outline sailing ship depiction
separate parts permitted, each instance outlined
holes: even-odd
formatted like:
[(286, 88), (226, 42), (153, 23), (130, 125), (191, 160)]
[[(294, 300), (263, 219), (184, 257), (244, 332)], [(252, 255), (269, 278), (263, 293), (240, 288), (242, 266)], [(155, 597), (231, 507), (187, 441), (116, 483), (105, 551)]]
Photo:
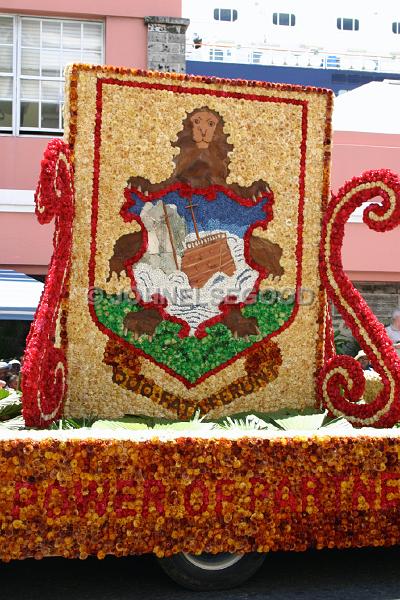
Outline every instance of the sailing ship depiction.
[[(224, 273), (228, 276), (232, 276), (236, 272), (236, 267), (227, 240), (227, 236), (225, 232), (210, 233), (200, 236), (194, 210), (197, 205), (193, 205), (191, 199), (185, 208), (190, 210), (191, 216), (193, 223), (196, 239), (192, 241), (187, 241), (181, 260), (181, 266), (180, 270), (186, 274), (192, 288), (201, 288), (215, 273), (219, 272)], [(170, 226), (168, 212), (164, 210), (165, 219), (177, 269), (179, 269), (177, 255), (172, 230)]]
[(233, 260), (227, 241), (226, 232), (214, 233), (187, 243), (187, 247), (182, 258), (181, 270), (186, 273), (192, 288), (201, 288), (208, 281), (211, 276), (217, 272), (222, 272), (229, 276), (233, 275), (236, 269)]

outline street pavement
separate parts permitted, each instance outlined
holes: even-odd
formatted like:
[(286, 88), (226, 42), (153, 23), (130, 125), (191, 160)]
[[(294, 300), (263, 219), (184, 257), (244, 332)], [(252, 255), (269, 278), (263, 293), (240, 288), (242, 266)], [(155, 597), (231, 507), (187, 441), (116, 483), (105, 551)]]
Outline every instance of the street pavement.
[(193, 598), (204, 600), (298, 600), (400, 600), (400, 547), (387, 549), (335, 550), (315, 552), (270, 554), (259, 572), (246, 585), (229, 591), (198, 593), (184, 590), (168, 579), (151, 556), (120, 558), (108, 557), (102, 561), (91, 558), (84, 561), (51, 558), (38, 561), (30, 560), (0, 564), (0, 598), (6, 600), (182, 600)]

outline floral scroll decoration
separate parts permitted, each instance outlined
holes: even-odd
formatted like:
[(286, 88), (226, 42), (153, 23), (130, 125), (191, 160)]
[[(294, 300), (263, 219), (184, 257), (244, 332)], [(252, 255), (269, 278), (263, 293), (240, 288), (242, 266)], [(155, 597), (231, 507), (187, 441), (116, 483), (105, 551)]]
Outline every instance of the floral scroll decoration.
[(319, 373), (318, 382), (318, 391), (321, 402), (333, 415), (344, 416), (356, 426), (390, 427), (400, 420), (400, 360), (383, 326), (377, 319), (344, 272), (341, 254), (345, 225), (352, 212), (366, 201), (370, 201), (379, 196), (382, 203), (372, 203), (364, 210), (363, 217), (364, 223), (371, 229), (382, 232), (388, 231), (400, 224), (400, 179), (389, 170), (368, 171), (360, 177), (347, 182), (331, 200), (324, 217), (320, 253), (320, 266), (321, 278), (330, 297), (369, 359), (374, 369), (381, 376), (383, 387), (374, 400), (368, 404), (359, 403), (364, 393), (365, 383), (363, 372), (359, 363), (349, 356), (335, 356), (329, 359)]
[(23, 415), (27, 426), (45, 426), (61, 416), (67, 384), (67, 363), (66, 358), (67, 338), (65, 329), (68, 297), (68, 285), (71, 255), (72, 225), (74, 214), (74, 181), (71, 154), (68, 146), (61, 139), (53, 139), (48, 145), (41, 164), (41, 172), (35, 196), (37, 218), (41, 224), (49, 223), (55, 217), (55, 231), (53, 241), (54, 249), (45, 288), (36, 313), (35, 320), (28, 337), (22, 373)]

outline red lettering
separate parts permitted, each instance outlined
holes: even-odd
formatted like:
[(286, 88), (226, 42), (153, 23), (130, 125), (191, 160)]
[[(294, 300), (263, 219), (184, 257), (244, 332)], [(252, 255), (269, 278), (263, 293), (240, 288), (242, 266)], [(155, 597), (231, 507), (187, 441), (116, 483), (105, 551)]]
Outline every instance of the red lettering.
[(359, 503), (359, 498), (362, 497), (368, 502), (369, 508), (373, 508), (376, 501), (377, 495), (375, 484), (375, 480), (370, 480), (368, 485), (362, 480), (360, 476), (356, 476), (354, 482), (352, 497), (352, 505), (354, 509), (358, 509)]
[(290, 484), (288, 478), (284, 478), (280, 483), (275, 493), (275, 502), (279, 509), (285, 509), (287, 506), (292, 512), (296, 512), (298, 509), (298, 502), (296, 498), (293, 494), (290, 488)]
[(217, 482), (216, 489), (216, 510), (217, 514), (222, 514), (223, 503), (224, 501), (228, 502), (232, 502), (233, 498), (232, 494), (228, 494), (224, 493), (224, 486), (229, 485), (233, 485), (234, 481), (230, 479), (222, 479)]
[(291, 492), (289, 479), (286, 477), (282, 479), (275, 493), (275, 503), (278, 507), (278, 509), (283, 510), (287, 507), (293, 512), (295, 512), (298, 510), (297, 505), (297, 499)]
[[(96, 513), (101, 517), (106, 511), (110, 493), (110, 486), (108, 481), (101, 485), (95, 481), (90, 481), (87, 488), (84, 489), (81, 481), (75, 484), (75, 496), (78, 509), (80, 515), (85, 515), (88, 511), (89, 503), (94, 503)], [(103, 494), (100, 496), (99, 487), (103, 488)]]
[[(20, 509), (25, 507), (34, 505), (37, 500), (37, 489), (35, 484), (26, 482), (17, 482), (15, 486), (15, 492), (14, 496), (13, 503), (12, 515), (14, 519), (19, 519), (20, 515)], [(29, 497), (21, 498), (21, 489), (29, 490)]]
[[(396, 473), (381, 473), (381, 508), (386, 509), (398, 506), (399, 500), (399, 495), (395, 498), (389, 499), (388, 496), (390, 494), (395, 494), (395, 492), (399, 493), (398, 484), (400, 478), (400, 474)], [(395, 485), (397, 489), (394, 490)], [(392, 481), (392, 484), (388, 483)]]
[(117, 491), (114, 497), (114, 502), (113, 504), (116, 516), (121, 518), (136, 515), (136, 510), (132, 508), (127, 507), (123, 504), (131, 502), (138, 496), (134, 496), (128, 493), (124, 493), (125, 488), (136, 488), (136, 481), (132, 480), (118, 480), (116, 485)]
[[(68, 490), (57, 481), (48, 485), (46, 491), (44, 501), (44, 507), (47, 513), (47, 516), (51, 518), (58, 517), (67, 513), (69, 508), (68, 494)], [(58, 495), (58, 502), (55, 500)]]
[[(264, 499), (268, 498), (268, 490), (265, 482), (262, 478), (254, 477), (250, 479), (251, 486), (250, 491), (250, 502), (249, 509), (254, 512), (255, 508), (255, 503), (257, 499)], [(263, 486), (261, 491), (257, 495), (255, 492), (255, 486)]]
[(343, 476), (335, 476), (331, 479), (333, 479), (335, 488), (336, 499), (337, 505), (338, 510), (340, 510), (342, 506), (342, 500), (343, 502), (342, 493), (342, 484), (347, 478)]
[(161, 481), (153, 479), (149, 480), (146, 480), (144, 486), (144, 492), (142, 514), (145, 517), (147, 517), (149, 513), (149, 507), (152, 502), (160, 515), (164, 514), (164, 504), (165, 490), (164, 486)]
[[(204, 482), (200, 480), (196, 480), (185, 488), (184, 497), (184, 502), (185, 508), (188, 513), (193, 516), (199, 515), (207, 510), (209, 503), (209, 491), (207, 487)], [(192, 495), (196, 490), (200, 490), (202, 497), (202, 503), (199, 509), (195, 509), (192, 504)]]
[(321, 503), (320, 496), (321, 491), (320, 487), (320, 481), (316, 477), (308, 476), (302, 478), (301, 489), (301, 495), (302, 511), (305, 512), (309, 506), (310, 502), (308, 497), (311, 496), (314, 500), (314, 504), (320, 511), (321, 507)]

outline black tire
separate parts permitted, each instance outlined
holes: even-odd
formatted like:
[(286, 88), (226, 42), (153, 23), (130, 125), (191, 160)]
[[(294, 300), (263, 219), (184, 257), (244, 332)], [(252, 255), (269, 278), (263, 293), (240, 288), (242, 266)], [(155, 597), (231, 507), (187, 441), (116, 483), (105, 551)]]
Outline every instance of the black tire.
[(200, 555), (181, 553), (167, 558), (159, 559), (159, 563), (163, 570), (170, 578), (183, 587), (190, 590), (201, 591), (230, 589), (243, 583), (256, 573), (261, 566), (265, 558), (265, 554), (254, 553), (238, 554), (223, 553), (214, 555), (205, 553)]

